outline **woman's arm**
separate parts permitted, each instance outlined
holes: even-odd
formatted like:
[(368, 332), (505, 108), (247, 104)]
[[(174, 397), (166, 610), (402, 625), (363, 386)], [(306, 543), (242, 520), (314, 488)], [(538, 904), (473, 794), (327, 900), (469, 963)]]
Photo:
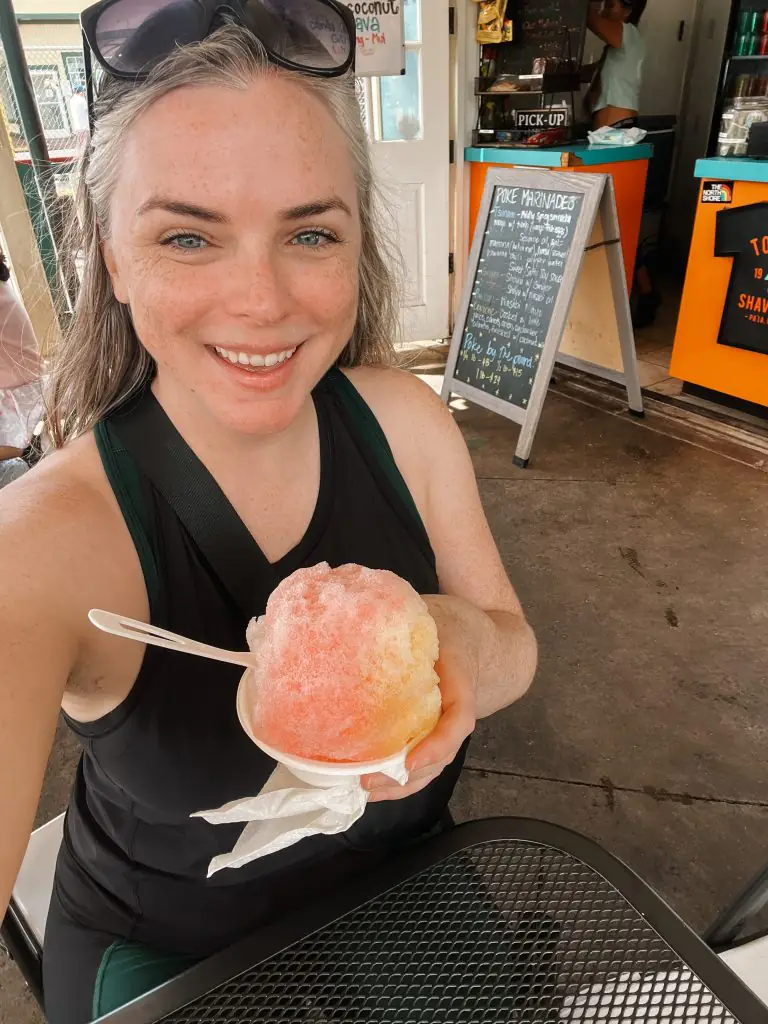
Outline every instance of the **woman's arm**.
[[(116, 510), (90, 478), (99, 467), (95, 444), (85, 439), (90, 456), (84, 461), (82, 441), (56, 453), (0, 493), (0, 823), (0, 915), (2, 919), (29, 838), (65, 689), (69, 687), (86, 712), (112, 698), (109, 685), (114, 669), (104, 652), (102, 637), (87, 621), (89, 607), (115, 607), (142, 618), (141, 603), (131, 599), (137, 584), (143, 583), (131, 560), (136, 557)], [(132, 673), (131, 650), (116, 652), (114, 666), (125, 675)]]
[(619, 21), (614, 21), (605, 17), (600, 14), (600, 5), (592, 3), (589, 9), (587, 19), (587, 27), (605, 43), (614, 48), (620, 48), (623, 41), (624, 24)]
[(521, 698), (530, 685), (536, 665), (536, 644), (504, 567), (483, 510), (469, 451), (450, 411), (429, 388), (417, 381), (420, 399), (409, 404), (420, 412), (424, 471), (429, 485), (423, 516), (436, 558), (442, 596), (431, 602), (442, 636), (449, 638), (451, 657), (459, 660), (458, 644), (460, 640), (475, 689), (477, 718), (485, 717)]
[(28, 477), (0, 492), (0, 822), (0, 920), (4, 914), (30, 835), (48, 758), (53, 741), (62, 695), (77, 649), (71, 618), (72, 594), (60, 563), (72, 541), (71, 534), (56, 527), (56, 500), (44, 490), (27, 486)]
[(378, 799), (406, 795), (428, 784), (454, 757), (478, 718), (489, 715), (519, 699), (529, 687), (536, 667), (536, 643), (502, 563), (481, 505), (470, 454), (450, 412), (429, 387), (410, 374), (375, 371), (354, 371), (350, 376), (373, 408), (390, 441), (396, 459), (422, 515), (436, 558), (441, 594), (425, 597), (438, 626), (440, 645), (439, 671), (444, 713), (435, 731), (413, 751), (408, 761), (412, 779), (404, 790), (375, 776), (370, 782)]

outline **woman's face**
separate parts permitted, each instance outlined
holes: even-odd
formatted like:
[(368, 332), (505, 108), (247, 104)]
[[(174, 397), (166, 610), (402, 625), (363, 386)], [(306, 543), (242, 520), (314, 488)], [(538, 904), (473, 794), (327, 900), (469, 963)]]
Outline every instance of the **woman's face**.
[(157, 388), (161, 396), (194, 414), (209, 414), (226, 427), (249, 434), (270, 434), (291, 424), (316, 383), (338, 356), (352, 333), (357, 311), (360, 232), (356, 186), (350, 154), (342, 132), (321, 102), (296, 84), (277, 77), (261, 77), (245, 90), (208, 86), (180, 88), (154, 104), (134, 125), (126, 142), (111, 207), (110, 236), (103, 249), (117, 299), (129, 305), (138, 336), (158, 364)]

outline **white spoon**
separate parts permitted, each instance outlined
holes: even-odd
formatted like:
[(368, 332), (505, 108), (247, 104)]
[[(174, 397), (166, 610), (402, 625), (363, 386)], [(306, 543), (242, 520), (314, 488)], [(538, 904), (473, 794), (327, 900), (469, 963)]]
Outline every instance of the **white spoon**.
[(89, 620), (97, 627), (107, 633), (180, 652), (241, 666), (247, 668), (254, 668), (257, 661), (256, 655), (249, 651), (230, 651), (205, 644), (143, 622), (98, 609), (91, 609), (88, 614)]

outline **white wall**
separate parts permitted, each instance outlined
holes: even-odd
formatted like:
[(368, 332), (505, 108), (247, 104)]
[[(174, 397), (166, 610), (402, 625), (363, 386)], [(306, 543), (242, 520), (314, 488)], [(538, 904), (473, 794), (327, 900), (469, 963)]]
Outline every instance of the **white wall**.
[(699, 185), (693, 177), (696, 159), (705, 157), (713, 111), (717, 95), (717, 88), (730, 15), (730, 4), (723, 0), (699, 0), (693, 37), (689, 73), (687, 77), (677, 137), (677, 150), (670, 197), (670, 207), (675, 210), (675, 218), (669, 217), (668, 229), (670, 236), (681, 252), (687, 252), (692, 228)]
[(677, 115), (680, 111), (684, 81), (693, 37), (695, 15), (699, 0), (649, 0), (640, 23), (641, 33), (646, 43), (646, 56), (640, 102), (640, 115)]

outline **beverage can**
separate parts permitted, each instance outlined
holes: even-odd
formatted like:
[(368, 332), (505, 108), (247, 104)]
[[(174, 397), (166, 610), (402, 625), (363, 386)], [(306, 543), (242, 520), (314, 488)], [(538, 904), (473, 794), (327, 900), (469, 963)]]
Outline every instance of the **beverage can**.
[(751, 95), (753, 83), (751, 74), (741, 74), (735, 79), (732, 94), (733, 98), (742, 98)]

